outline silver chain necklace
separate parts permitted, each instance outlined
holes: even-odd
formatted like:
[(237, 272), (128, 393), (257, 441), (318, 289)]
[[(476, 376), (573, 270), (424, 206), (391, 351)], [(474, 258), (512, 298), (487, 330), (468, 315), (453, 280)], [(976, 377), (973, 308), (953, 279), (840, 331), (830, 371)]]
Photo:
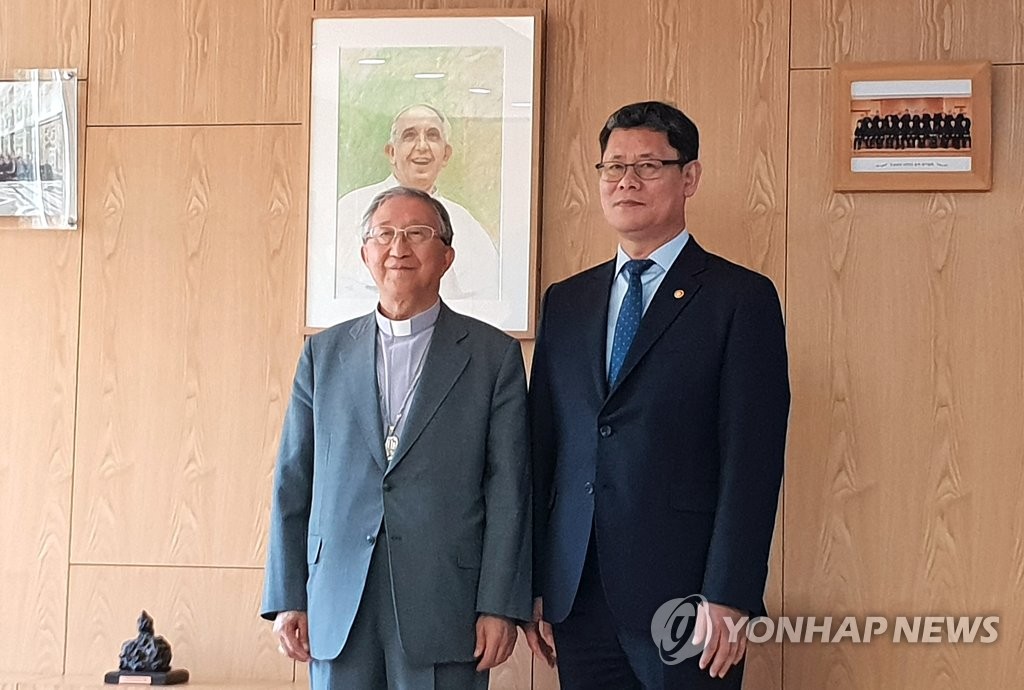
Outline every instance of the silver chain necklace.
[(402, 402), (392, 421), (392, 413), (388, 349), (382, 340), (381, 344), (382, 350), (384, 379), (383, 384), (384, 389), (382, 397), (384, 404), (385, 420), (387, 424), (387, 430), (384, 445), (387, 460), (390, 465), (399, 444), (399, 438), (397, 434), (397, 428), (405, 413), (422, 374), (427, 353), (429, 349), (429, 344), (423, 351), (419, 358), (413, 378)]

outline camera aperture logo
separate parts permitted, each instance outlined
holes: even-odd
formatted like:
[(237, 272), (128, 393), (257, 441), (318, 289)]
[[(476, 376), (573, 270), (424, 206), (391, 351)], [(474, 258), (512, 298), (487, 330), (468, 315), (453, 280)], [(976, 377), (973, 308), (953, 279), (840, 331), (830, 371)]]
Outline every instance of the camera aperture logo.
[[(684, 598), (678, 598), (667, 601), (659, 607), (652, 618), (651, 629), (652, 638), (657, 646), (662, 662), (667, 665), (674, 665), (699, 654), (703, 651), (705, 643), (695, 644), (693, 640), (699, 607), (707, 604), (706, 598), (698, 594), (693, 594)], [(707, 634), (705, 640), (709, 639)]]

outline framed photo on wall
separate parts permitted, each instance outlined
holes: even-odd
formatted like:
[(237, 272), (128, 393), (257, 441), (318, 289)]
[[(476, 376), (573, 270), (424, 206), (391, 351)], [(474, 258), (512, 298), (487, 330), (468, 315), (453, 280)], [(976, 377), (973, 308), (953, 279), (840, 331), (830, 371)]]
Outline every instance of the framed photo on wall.
[(426, 190), (444, 205), (452, 219), (455, 261), (441, 282), (441, 298), (452, 308), (521, 337), (532, 337), (535, 326), (539, 180), (541, 15), (540, 11), (473, 11), (346, 12), (313, 14), (312, 33), (309, 192), (305, 327), (317, 330), (372, 311), (377, 302), (377, 290), (360, 256), (363, 217), (370, 202), (382, 191), (401, 184)]
[(965, 63), (909, 63), (843, 64), (835, 66), (834, 188), (838, 191), (930, 191), (987, 190), (991, 188), (991, 64), (986, 62)]
[(78, 86), (76, 69), (19, 69), (0, 76), (0, 228), (73, 229), (78, 228)]

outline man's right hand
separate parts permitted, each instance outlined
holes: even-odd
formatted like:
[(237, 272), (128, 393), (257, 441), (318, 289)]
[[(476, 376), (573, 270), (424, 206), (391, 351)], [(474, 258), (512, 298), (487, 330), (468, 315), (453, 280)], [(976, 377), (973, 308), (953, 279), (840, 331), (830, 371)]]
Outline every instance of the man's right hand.
[(550, 624), (543, 619), (543, 601), (542, 597), (536, 597), (534, 603), (532, 621), (523, 627), (529, 647), (537, 658), (545, 661), (552, 669), (557, 661), (553, 632)]
[(302, 611), (286, 611), (277, 613), (273, 625), (273, 631), (279, 642), (278, 651), (297, 661), (308, 662), (310, 658), (309, 650), (308, 619), (306, 612)]

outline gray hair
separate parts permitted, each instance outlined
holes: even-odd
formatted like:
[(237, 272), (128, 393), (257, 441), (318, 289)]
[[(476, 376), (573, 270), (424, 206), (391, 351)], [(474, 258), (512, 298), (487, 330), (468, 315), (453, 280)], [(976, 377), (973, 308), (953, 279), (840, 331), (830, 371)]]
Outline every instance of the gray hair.
[(383, 191), (375, 196), (363, 216), (361, 224), (362, 230), (361, 237), (364, 244), (369, 239), (370, 224), (375, 213), (385, 202), (393, 198), (412, 198), (421, 200), (430, 205), (438, 217), (441, 227), (436, 229), (439, 237), (446, 246), (451, 246), (454, 233), (449, 213), (442, 203), (429, 194), (419, 189), (409, 187), (397, 186)]
[(399, 136), (397, 125), (400, 118), (410, 111), (419, 108), (425, 109), (430, 111), (436, 115), (440, 121), (441, 125), (442, 136), (446, 142), (450, 141), (450, 137), (451, 129), (449, 120), (440, 110), (430, 105), (423, 103), (417, 103), (402, 108), (395, 116), (392, 121), (390, 132), (390, 142), (393, 144), (397, 143)]

